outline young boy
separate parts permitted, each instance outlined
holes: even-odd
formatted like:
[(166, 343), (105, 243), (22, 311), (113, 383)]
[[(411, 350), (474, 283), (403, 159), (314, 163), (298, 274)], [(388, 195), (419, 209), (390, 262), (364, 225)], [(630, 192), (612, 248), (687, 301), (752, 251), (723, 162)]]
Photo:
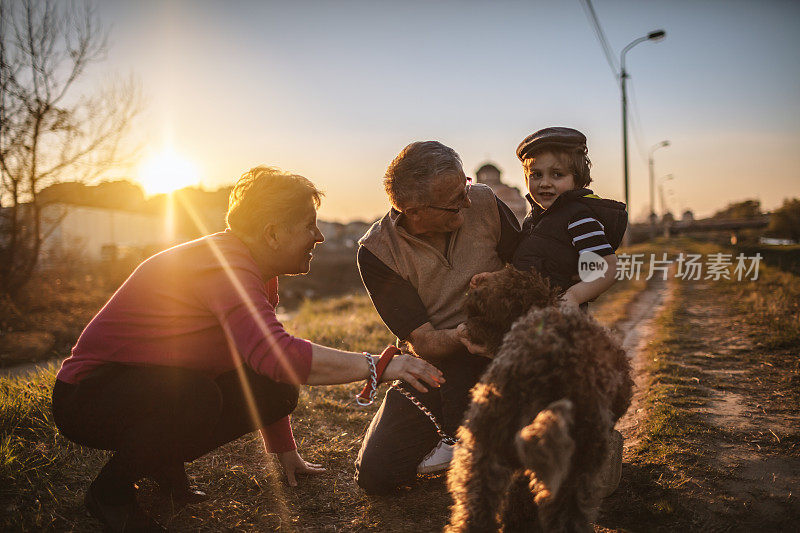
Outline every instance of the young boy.
[[(550, 127), (538, 131), (525, 138), (518, 147), (516, 153), (524, 168), (529, 193), (526, 197), (533, 207), (523, 223), (521, 239), (512, 258), (512, 265), (519, 270), (536, 269), (564, 292), (562, 298), (566, 303), (579, 306), (585, 311), (589, 302), (615, 284), (616, 258), (615, 251), (621, 242), (627, 225), (626, 204), (598, 197), (587, 187), (591, 181), (586, 137), (580, 131), (563, 127)], [(612, 493), (618, 485), (621, 475), (623, 437), (616, 429), (612, 434), (613, 443), (605, 468), (601, 490), (604, 497)], [(607, 268), (603, 276), (583, 281), (579, 275), (580, 255), (594, 252), (607, 263)], [(463, 327), (459, 327), (459, 337), (472, 353), (482, 353), (484, 348), (470, 343)]]
[[(538, 131), (525, 138), (518, 147), (516, 153), (524, 168), (529, 193), (526, 197), (533, 209), (523, 222), (521, 239), (511, 262), (519, 270), (535, 269), (547, 277), (553, 285), (564, 291), (563, 300), (586, 310), (588, 303), (607, 290), (615, 282), (616, 264), (615, 252), (621, 241), (627, 225), (627, 212), (623, 203), (598, 197), (587, 187), (591, 181), (586, 137), (580, 131), (563, 127), (550, 127)], [(583, 282), (579, 275), (579, 257), (590, 251), (604, 259), (608, 267), (603, 276)]]

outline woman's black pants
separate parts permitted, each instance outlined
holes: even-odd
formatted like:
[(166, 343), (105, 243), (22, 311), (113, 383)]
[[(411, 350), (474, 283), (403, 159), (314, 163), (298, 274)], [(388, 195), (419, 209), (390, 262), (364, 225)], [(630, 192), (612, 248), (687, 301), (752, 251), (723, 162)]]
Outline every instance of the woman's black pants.
[(116, 452), (97, 478), (106, 477), (104, 489), (111, 490), (130, 485), (141, 477), (191, 461), (243, 435), (277, 421), (291, 413), (297, 405), (298, 390), (296, 386), (276, 382), (245, 367), (225, 373), (213, 379), (197, 371), (165, 366), (107, 363), (95, 369), (77, 384), (70, 384), (57, 380), (53, 392), (53, 412), (56, 426), (66, 438), (80, 445)]

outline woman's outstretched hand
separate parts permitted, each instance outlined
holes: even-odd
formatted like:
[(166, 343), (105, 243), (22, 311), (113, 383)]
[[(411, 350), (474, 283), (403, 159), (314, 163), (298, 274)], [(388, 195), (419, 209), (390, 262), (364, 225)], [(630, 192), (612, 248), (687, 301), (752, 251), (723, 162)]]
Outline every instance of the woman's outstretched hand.
[(407, 354), (401, 354), (394, 357), (385, 370), (382, 377), (382, 381), (392, 381), (398, 379), (405, 381), (421, 392), (427, 392), (427, 388), (420, 382), (425, 382), (431, 386), (437, 388), (446, 381), (441, 371), (423, 359)]
[(277, 454), (287, 479), (288, 484), (293, 487), (297, 486), (296, 474), (305, 474), (314, 475), (326, 472), (326, 469), (320, 464), (316, 464), (307, 462), (301, 457), (296, 449)]

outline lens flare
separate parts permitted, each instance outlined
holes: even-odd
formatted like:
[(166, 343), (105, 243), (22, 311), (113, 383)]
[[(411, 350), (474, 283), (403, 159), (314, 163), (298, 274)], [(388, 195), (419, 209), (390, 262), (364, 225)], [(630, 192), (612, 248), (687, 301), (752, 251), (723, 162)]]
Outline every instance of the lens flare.
[(186, 187), (199, 184), (200, 179), (197, 167), (189, 160), (171, 149), (167, 149), (152, 155), (143, 162), (139, 169), (137, 178), (144, 188), (148, 195), (167, 193)]

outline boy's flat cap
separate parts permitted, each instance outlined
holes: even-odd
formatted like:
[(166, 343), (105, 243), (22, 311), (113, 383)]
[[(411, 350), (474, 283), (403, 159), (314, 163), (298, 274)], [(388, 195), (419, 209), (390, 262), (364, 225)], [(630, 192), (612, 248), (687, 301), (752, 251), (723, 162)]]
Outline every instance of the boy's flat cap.
[(585, 147), (586, 143), (586, 139), (585, 135), (575, 129), (563, 127), (549, 127), (540, 130), (526, 137), (518, 146), (516, 152), (517, 157), (522, 160), (545, 147), (564, 148), (570, 148)]

